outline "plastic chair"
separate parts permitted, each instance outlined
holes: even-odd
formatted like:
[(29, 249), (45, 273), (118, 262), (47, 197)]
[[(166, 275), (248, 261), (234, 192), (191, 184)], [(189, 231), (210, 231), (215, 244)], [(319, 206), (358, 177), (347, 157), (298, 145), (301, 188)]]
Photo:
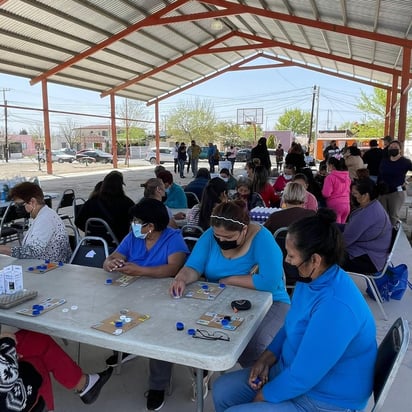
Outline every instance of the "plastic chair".
[(388, 267), (392, 262), (393, 255), (399, 239), (402, 227), (402, 223), (399, 219), (395, 224), (392, 230), (392, 234), (390, 246), (388, 255), (383, 268), (380, 272), (373, 274), (365, 274), (353, 272), (348, 272), (349, 275), (353, 277), (363, 278), (366, 282), (370, 289), (380, 309), (385, 320), (388, 320), (388, 318), (382, 304), (383, 300), (381, 296), (377, 286), (375, 280), (380, 278), (384, 276), (386, 271)]
[(374, 405), (371, 412), (376, 412), (381, 411), (385, 400), (394, 381), (398, 371), (409, 345), (410, 333), (407, 321), (400, 317), (393, 324), (380, 344), (378, 350), (375, 366), (373, 391), (374, 401)]
[(199, 199), (195, 193), (193, 192), (186, 192), (185, 190), (184, 194), (185, 193), (187, 200), (187, 206), (190, 210), (194, 205), (199, 204)]
[(273, 236), (276, 242), (280, 248), (282, 252), (283, 258), (283, 266), (285, 277), (285, 284), (289, 294), (291, 294), (293, 289), (295, 288), (296, 282), (299, 277), (299, 273), (297, 268), (289, 264), (285, 260), (287, 254), (285, 246), (286, 235), (289, 227), (281, 227), (274, 232)]
[(107, 222), (103, 219), (95, 217), (87, 219), (85, 226), (85, 236), (96, 236), (105, 239), (108, 245), (110, 250), (114, 249), (119, 245), (119, 241)]

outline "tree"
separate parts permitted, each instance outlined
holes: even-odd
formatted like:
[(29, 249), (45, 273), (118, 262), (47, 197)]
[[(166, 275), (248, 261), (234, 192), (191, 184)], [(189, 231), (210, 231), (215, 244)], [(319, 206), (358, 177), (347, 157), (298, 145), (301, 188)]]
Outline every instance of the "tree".
[(77, 127), (76, 123), (70, 118), (66, 118), (66, 123), (62, 124), (59, 125), (59, 131), (60, 135), (64, 137), (67, 143), (69, 148), (75, 148), (77, 147), (77, 143), (81, 142), (80, 141), (79, 137), (75, 135), (75, 130)]
[(170, 112), (167, 123), (168, 134), (173, 135), (176, 140), (189, 141), (194, 139), (199, 143), (207, 144), (210, 140), (214, 142), (217, 122), (213, 104), (208, 100), (202, 100), (196, 97), (196, 99), (178, 103), (177, 107)]
[(278, 119), (277, 123), (275, 127), (278, 130), (290, 130), (299, 135), (309, 135), (310, 122), (311, 118), (311, 113), (308, 111), (304, 111), (295, 107), (294, 109), (286, 109), (282, 115)]

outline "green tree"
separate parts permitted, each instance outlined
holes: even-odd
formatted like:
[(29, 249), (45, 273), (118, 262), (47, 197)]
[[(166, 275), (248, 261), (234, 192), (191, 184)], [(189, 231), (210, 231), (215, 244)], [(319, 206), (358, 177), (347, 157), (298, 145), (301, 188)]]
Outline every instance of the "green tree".
[(277, 123), (275, 127), (278, 130), (290, 130), (299, 135), (309, 135), (310, 122), (311, 118), (311, 113), (308, 111), (304, 111), (295, 107), (294, 109), (286, 109), (281, 116), (279, 116)]
[(216, 137), (216, 130), (217, 122), (214, 107), (211, 101), (207, 100), (202, 100), (196, 97), (196, 99), (178, 103), (177, 107), (172, 110), (169, 114), (167, 125), (168, 134), (172, 135), (176, 140), (189, 141), (193, 139), (200, 143), (205, 144), (210, 141), (214, 141)]

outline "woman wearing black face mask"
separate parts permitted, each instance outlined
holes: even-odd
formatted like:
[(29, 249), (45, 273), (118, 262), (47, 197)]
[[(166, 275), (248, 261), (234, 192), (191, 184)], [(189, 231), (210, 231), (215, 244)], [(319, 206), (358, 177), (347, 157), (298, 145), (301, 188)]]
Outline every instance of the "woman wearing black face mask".
[(401, 155), (401, 143), (395, 139), (388, 145), (388, 158), (383, 158), (380, 164), (378, 180), (378, 186), (383, 189), (379, 198), (379, 200), (389, 216), (392, 224), (395, 224), (399, 217), (399, 212), (406, 199), (405, 184), (406, 173), (412, 170), (412, 164), (411, 160), (406, 158)]
[(364, 410), (372, 390), (375, 359), (377, 351), (376, 332), (373, 316), (365, 300), (356, 285), (338, 265), (343, 255), (343, 241), (341, 233), (334, 222), (336, 216), (333, 211), (320, 209), (316, 216), (305, 218), (290, 225), (286, 239), (287, 262), (297, 267), (302, 278), (311, 279), (309, 283), (297, 282), (291, 306), (282, 328), (252, 368), (227, 373), (218, 378), (213, 387), (213, 395), (216, 412), (232, 410), (250, 410), (258, 411), (260, 402), (265, 406), (260, 410), (283, 411), (345, 411)]
[(271, 340), (282, 324), (289, 307), (289, 298), (283, 280), (283, 262), (282, 253), (269, 231), (258, 224), (250, 223), (249, 214), (242, 200), (219, 203), (213, 210), (210, 219), (210, 227), (197, 242), (185, 265), (175, 277), (170, 289), (171, 296), (181, 296), (187, 285), (199, 279), (203, 274), (208, 281), (272, 292), (273, 298), (273, 304), (258, 330), (239, 360), (242, 366), (250, 366), (257, 358)]

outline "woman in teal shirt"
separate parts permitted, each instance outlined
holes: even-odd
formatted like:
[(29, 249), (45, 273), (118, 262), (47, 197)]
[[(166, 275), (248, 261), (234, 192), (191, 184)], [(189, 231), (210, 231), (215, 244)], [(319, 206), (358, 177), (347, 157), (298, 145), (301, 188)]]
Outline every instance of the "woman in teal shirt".
[(282, 253), (269, 231), (265, 228), (250, 222), (249, 216), (245, 203), (241, 200), (219, 203), (214, 209), (211, 216), (211, 226), (197, 242), (184, 267), (178, 272), (171, 286), (171, 295), (176, 296), (181, 296), (186, 286), (195, 281), (203, 274), (208, 281), (272, 292), (273, 297), (273, 304), (247, 347), (239, 359), (243, 367), (251, 366), (271, 341), (282, 325), (290, 304), (283, 280), (283, 261)]

